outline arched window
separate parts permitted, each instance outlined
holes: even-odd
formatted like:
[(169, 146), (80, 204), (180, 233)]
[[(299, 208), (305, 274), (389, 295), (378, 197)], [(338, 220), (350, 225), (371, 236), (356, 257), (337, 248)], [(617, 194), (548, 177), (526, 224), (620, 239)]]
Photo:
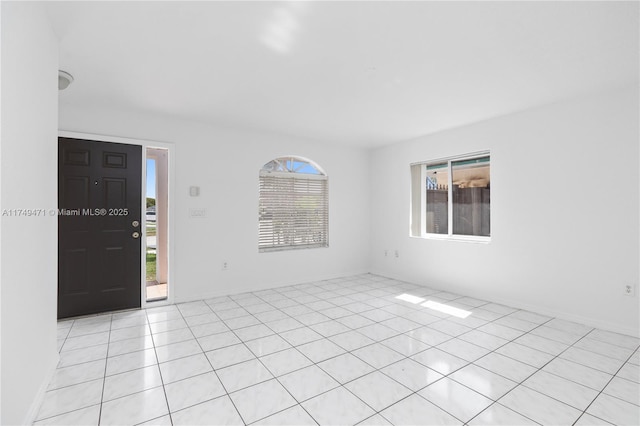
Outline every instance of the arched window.
[(259, 175), (259, 252), (288, 249), (328, 247), (328, 178), (322, 169), (311, 161), (297, 157), (283, 157), (272, 160), (263, 166)]

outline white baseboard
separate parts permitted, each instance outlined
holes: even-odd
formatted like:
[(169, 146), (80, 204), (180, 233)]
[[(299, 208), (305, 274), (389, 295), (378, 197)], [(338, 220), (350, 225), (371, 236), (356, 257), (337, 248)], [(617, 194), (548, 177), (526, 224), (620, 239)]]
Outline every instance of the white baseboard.
[(33, 401), (31, 405), (23, 423), (25, 425), (32, 425), (36, 419), (40, 409), (44, 401), (45, 395), (49, 385), (56, 371), (57, 366), (59, 361), (59, 355), (56, 351), (56, 354), (52, 363), (47, 370), (47, 372)]
[[(622, 327), (618, 324), (602, 321), (596, 319), (553, 310), (515, 300), (497, 297), (488, 298), (479, 292), (475, 292), (463, 295), (484, 300), (489, 300), (492, 302), (530, 311), (544, 315), (565, 320), (583, 324), (596, 328), (636, 337), (640, 337), (640, 329), (632, 327)], [(263, 285), (244, 288), (240, 291), (232, 292), (225, 290), (216, 291), (200, 294), (196, 296), (183, 299), (176, 299), (174, 303), (183, 303), (242, 293), (259, 291), (267, 289), (284, 287), (311, 282), (321, 281), (358, 275), (369, 273), (376, 275), (404, 281), (419, 285), (424, 285), (400, 276), (391, 276), (388, 272), (366, 271), (361, 270), (348, 273), (334, 274), (311, 277), (303, 282), (291, 282), (279, 283), (275, 285)], [(430, 288), (438, 289), (444, 291), (452, 291), (450, 289), (429, 285)]]
[(562, 311), (556, 311), (525, 303), (505, 299), (501, 300), (499, 299), (495, 302), (505, 305), (534, 312), (551, 317), (557, 318), (582, 324), (599, 329), (635, 337), (640, 337), (640, 331), (638, 328), (626, 327), (613, 323), (579, 315), (572, 314)]
[(237, 291), (230, 291), (227, 289), (199, 294), (199, 295), (186, 298), (175, 298), (174, 303), (185, 303), (194, 301), (203, 300), (224, 296), (253, 292), (272, 289), (313, 282), (322, 281), (370, 273), (366, 270), (355, 271), (335, 274), (320, 275), (307, 278), (303, 281), (296, 281), (273, 284), (268, 284), (257, 286), (250, 286)]
[[(640, 329), (636, 327), (626, 327), (618, 324), (578, 315), (571, 314), (564, 311), (557, 311), (520, 301), (506, 298), (494, 297), (486, 297), (480, 292), (464, 292), (464, 296), (468, 296), (482, 300), (487, 300), (496, 303), (541, 314), (547, 316), (583, 324), (591, 327), (635, 337), (640, 337)], [(372, 274), (390, 277), (390, 278), (409, 282), (413, 284), (427, 286), (426, 284), (422, 284), (409, 279), (398, 276), (390, 276), (389, 272), (382, 273), (378, 273), (372, 270)], [(428, 287), (439, 290), (457, 293), (457, 289), (444, 288), (429, 284)]]

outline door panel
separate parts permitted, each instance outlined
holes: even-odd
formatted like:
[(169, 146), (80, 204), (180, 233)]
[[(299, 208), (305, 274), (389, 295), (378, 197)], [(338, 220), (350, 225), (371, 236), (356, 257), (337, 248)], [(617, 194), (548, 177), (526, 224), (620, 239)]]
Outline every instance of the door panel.
[(62, 318), (116, 310), (141, 307), (141, 229), (132, 225), (133, 221), (141, 222), (141, 188), (142, 150), (140, 146), (65, 138), (59, 138), (58, 208), (67, 214), (60, 214), (58, 220), (59, 236), (58, 317)]
[(65, 287), (64, 291), (68, 294), (75, 294), (88, 293), (88, 276), (88, 261), (87, 250), (84, 248), (79, 248), (77, 249), (67, 249), (63, 255), (65, 264), (61, 265), (61, 274), (64, 278), (62, 282)]

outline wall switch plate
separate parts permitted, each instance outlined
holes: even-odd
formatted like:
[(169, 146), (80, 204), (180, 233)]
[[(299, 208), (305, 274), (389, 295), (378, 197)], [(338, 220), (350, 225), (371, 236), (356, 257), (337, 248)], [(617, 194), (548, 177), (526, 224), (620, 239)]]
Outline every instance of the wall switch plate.
[(635, 296), (635, 285), (632, 284), (628, 284), (624, 286), (624, 294), (631, 297)]
[(206, 213), (207, 213), (205, 208), (191, 208), (190, 210), (189, 208), (189, 213), (190, 217), (197, 217), (201, 218), (206, 217)]

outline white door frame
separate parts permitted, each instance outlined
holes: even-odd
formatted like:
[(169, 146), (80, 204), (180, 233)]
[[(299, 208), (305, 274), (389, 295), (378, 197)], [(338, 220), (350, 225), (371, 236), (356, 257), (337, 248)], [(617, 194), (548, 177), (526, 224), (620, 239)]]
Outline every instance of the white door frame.
[[(173, 295), (174, 277), (174, 246), (173, 241), (175, 225), (174, 203), (173, 202), (175, 191), (175, 144), (166, 142), (161, 142), (138, 139), (70, 131), (59, 130), (58, 136), (63, 137), (118, 143), (141, 146), (143, 151), (142, 156), (142, 171), (141, 184), (143, 189), (142, 194), (146, 193), (146, 148), (160, 148), (167, 149), (169, 153), (168, 164), (169, 175), (168, 190), (168, 220), (167, 233), (168, 255), (169, 259), (168, 266), (168, 290), (167, 299), (159, 301), (149, 302), (146, 301), (146, 275), (144, 272), (146, 269), (146, 238), (143, 239), (144, 243), (141, 252), (141, 275), (140, 279), (141, 293), (141, 309), (153, 306), (160, 306), (172, 304), (174, 299)], [(141, 229), (146, 229), (146, 198), (144, 195), (141, 199)]]

